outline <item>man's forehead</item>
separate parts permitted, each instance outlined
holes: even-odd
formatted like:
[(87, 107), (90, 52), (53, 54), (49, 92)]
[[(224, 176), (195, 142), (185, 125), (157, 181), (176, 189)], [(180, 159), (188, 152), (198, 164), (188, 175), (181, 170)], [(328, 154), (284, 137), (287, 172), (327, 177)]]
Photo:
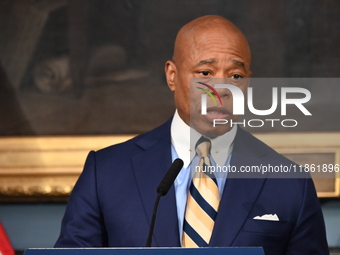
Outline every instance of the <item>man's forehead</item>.
[(216, 56), (212, 55), (209, 56), (209, 52), (218, 50), (225, 51), (231, 51), (231, 54), (241, 57), (236, 59), (231, 64), (243, 67), (247, 66), (250, 59), (250, 53), (248, 43), (242, 32), (231, 23), (226, 26), (225, 22), (217, 23), (213, 27), (201, 26), (197, 26), (198, 22), (194, 24), (196, 25), (187, 27), (179, 32), (179, 36), (176, 38), (174, 59), (180, 59), (193, 62), (196, 66), (200, 66), (208, 64), (216, 64), (221, 59), (215, 59)]

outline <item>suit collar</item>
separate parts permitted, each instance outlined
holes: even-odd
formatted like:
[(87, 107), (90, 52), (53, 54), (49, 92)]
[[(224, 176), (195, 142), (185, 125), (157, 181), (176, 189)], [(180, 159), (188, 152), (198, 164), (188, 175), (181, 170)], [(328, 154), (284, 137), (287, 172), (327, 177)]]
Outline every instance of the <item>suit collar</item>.
[(141, 135), (138, 137), (136, 137), (136, 145), (142, 149), (142, 150), (146, 151), (153, 146), (158, 143), (163, 139), (165, 138), (169, 138), (170, 140), (170, 127), (172, 122), (172, 118), (169, 119), (169, 120), (162, 125), (146, 133)]

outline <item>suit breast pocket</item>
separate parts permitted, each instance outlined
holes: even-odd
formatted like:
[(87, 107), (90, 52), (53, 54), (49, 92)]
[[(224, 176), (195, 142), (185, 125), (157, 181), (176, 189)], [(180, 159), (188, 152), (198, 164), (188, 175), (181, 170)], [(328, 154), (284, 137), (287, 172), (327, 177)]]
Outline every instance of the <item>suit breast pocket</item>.
[(290, 232), (292, 225), (290, 222), (284, 221), (276, 221), (260, 220), (248, 219), (245, 224), (243, 228), (243, 231), (250, 232), (268, 234), (277, 235), (281, 235), (285, 233)]

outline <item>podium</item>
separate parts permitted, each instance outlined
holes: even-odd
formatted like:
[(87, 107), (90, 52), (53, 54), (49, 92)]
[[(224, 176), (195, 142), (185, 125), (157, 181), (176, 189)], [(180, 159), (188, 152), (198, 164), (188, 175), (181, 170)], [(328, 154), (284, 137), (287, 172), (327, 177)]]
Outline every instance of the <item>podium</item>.
[(205, 248), (56, 248), (50, 249), (38, 248), (26, 249), (24, 255), (208, 255), (206, 254), (213, 255), (264, 255), (264, 250), (260, 247), (218, 247), (214, 248), (209, 247)]

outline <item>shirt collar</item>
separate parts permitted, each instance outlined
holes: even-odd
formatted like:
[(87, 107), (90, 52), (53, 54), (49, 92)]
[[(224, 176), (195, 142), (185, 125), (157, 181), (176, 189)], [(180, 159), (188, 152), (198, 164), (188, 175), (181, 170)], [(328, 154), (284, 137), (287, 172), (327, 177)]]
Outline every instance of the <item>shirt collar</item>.
[[(182, 159), (184, 163), (184, 167), (187, 168), (196, 154), (195, 149), (195, 145), (198, 140), (202, 135), (193, 129), (184, 122), (180, 117), (176, 109), (172, 122), (171, 127), (171, 141), (177, 153), (178, 157)], [(232, 150), (234, 138), (235, 138), (237, 130), (237, 125), (233, 125), (235, 126), (228, 132), (216, 138), (211, 139), (212, 145), (211, 151), (211, 155), (213, 159), (217, 165), (223, 166), (228, 158)]]

